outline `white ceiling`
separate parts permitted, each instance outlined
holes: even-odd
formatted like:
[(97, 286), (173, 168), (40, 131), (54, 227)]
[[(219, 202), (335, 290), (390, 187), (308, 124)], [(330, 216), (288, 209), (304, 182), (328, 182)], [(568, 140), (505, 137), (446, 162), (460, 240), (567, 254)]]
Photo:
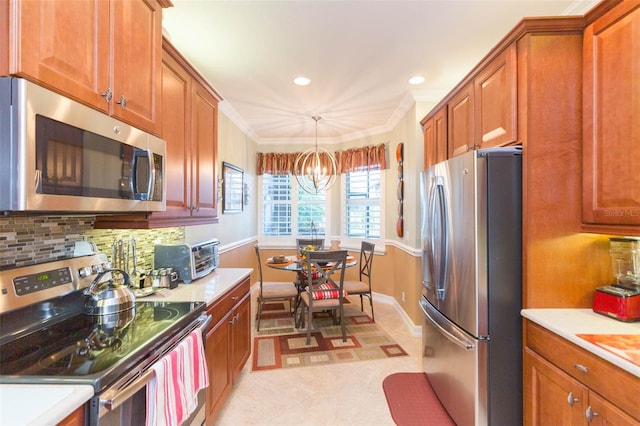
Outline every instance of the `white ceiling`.
[[(382, 131), (392, 127), (402, 106), (415, 100), (436, 102), (452, 89), (522, 17), (583, 14), (594, 5), (595, 0), (422, 0), (350, 1), (338, 0), (258, 1), (172, 0), (174, 7), (163, 10), (163, 25), (170, 40), (226, 100), (220, 107), (259, 143), (313, 139), (316, 126), (311, 115), (320, 115), (322, 119), (318, 125), (318, 138), (343, 139)], [(408, 85), (408, 79), (418, 73), (426, 78), (426, 82), (416, 87)], [(291, 81), (301, 74), (312, 80), (310, 85), (301, 88)]]

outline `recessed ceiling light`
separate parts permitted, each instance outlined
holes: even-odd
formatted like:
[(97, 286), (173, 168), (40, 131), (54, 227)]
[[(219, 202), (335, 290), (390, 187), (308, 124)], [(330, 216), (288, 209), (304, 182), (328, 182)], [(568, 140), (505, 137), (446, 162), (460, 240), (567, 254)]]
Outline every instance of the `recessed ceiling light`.
[(425, 82), (425, 78), (421, 76), (414, 76), (410, 78), (408, 82), (412, 85), (417, 85), (421, 84)]
[(293, 80), (296, 85), (303, 86), (309, 85), (311, 81), (310, 79), (306, 77), (300, 76), (301, 77), (297, 77)]

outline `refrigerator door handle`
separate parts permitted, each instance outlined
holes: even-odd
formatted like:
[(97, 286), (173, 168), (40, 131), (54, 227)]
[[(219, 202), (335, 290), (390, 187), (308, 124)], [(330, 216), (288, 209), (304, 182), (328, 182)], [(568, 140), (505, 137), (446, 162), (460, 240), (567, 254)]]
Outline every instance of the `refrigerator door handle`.
[(474, 350), (476, 346), (474, 341), (467, 337), (466, 334), (447, 319), (434, 308), (426, 300), (422, 299), (420, 302), (420, 306), (423, 313), (427, 320), (435, 327), (448, 339), (455, 344), (468, 351)]
[(446, 199), (444, 189), (444, 178), (441, 176), (436, 176), (435, 180), (434, 191), (437, 192), (437, 197), (432, 198), (433, 201), (432, 220), (439, 219), (440, 226), (439, 228), (440, 234), (438, 239), (439, 245), (439, 263), (436, 281), (436, 295), (439, 300), (444, 300), (446, 292), (446, 279), (448, 260), (448, 241), (447, 234), (448, 232)]

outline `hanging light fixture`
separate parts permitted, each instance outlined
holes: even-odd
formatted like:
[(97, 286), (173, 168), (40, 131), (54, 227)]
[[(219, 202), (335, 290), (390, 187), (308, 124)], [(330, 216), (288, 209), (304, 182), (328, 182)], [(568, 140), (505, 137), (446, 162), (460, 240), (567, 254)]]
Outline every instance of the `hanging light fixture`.
[(298, 183), (305, 192), (312, 194), (317, 194), (322, 191), (328, 189), (335, 183), (337, 172), (337, 166), (335, 158), (331, 153), (324, 149), (318, 147), (318, 122), (321, 118), (319, 115), (310, 117), (315, 121), (315, 147), (307, 150), (300, 154), (296, 159), (294, 164), (295, 176)]

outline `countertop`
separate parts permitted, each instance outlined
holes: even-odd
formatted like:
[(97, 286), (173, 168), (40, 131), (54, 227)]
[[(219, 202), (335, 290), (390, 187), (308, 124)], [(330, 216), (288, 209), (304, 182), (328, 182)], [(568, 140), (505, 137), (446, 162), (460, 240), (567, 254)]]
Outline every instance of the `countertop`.
[(640, 338), (640, 322), (626, 323), (595, 313), (590, 309), (523, 309), (521, 315), (528, 319), (588, 351), (602, 358), (620, 368), (640, 378), (640, 365), (633, 362), (621, 351), (617, 351), (613, 348), (606, 349), (600, 345), (592, 343), (578, 336), (581, 335), (626, 335)]
[[(93, 396), (93, 387), (88, 385), (44, 385), (0, 384), (0, 424), (4, 426), (41, 425), (55, 425), (81, 406)], [(176, 289), (166, 290), (139, 300), (180, 302), (203, 301), (209, 305), (232, 287), (251, 274), (254, 269), (248, 268), (220, 268), (209, 275), (189, 284), (180, 284)]]

